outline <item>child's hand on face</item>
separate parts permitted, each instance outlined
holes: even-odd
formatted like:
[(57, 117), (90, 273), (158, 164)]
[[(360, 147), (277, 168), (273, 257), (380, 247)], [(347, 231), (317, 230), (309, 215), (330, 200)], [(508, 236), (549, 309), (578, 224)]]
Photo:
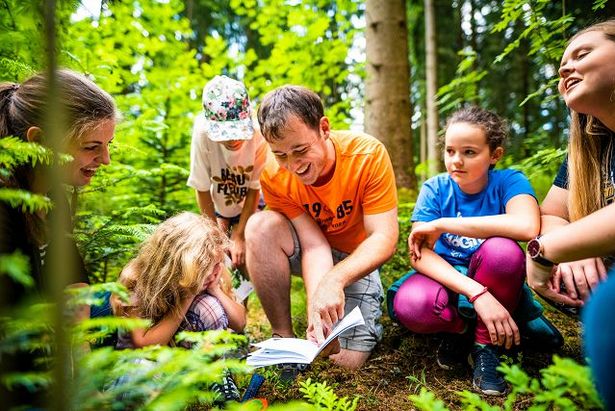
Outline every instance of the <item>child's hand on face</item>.
[(223, 267), (223, 263), (219, 263), (215, 265), (210, 274), (205, 280), (201, 289), (201, 293), (202, 292), (208, 291), (208, 293), (215, 296), (216, 293), (221, 291), (220, 282)]

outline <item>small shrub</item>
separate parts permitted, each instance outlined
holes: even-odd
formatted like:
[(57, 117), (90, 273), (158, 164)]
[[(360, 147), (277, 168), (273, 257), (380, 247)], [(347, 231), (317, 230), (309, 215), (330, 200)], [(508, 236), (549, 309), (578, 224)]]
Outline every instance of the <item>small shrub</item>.
[(304, 394), (304, 398), (310, 403), (314, 405), (316, 410), (343, 411), (353, 411), (357, 408), (359, 397), (357, 396), (352, 400), (350, 400), (346, 397), (339, 398), (334, 392), (333, 388), (327, 385), (326, 381), (321, 383), (319, 382), (312, 382), (310, 378), (305, 381), (300, 383), (301, 387), (299, 391)]
[[(518, 408), (517, 399), (523, 397), (523, 408), (535, 410), (574, 410), (583, 409), (587, 410), (604, 409), (599, 397), (592, 382), (589, 367), (578, 364), (572, 359), (553, 356), (553, 364), (540, 371), (540, 379), (530, 377), (519, 366), (504, 364), (499, 367), (506, 379), (511, 385), (511, 390), (504, 403), (503, 408), (491, 405), (479, 395), (465, 390), (456, 394), (460, 397), (461, 409), (487, 411), (504, 410), (508, 411)], [(448, 410), (442, 401), (436, 398), (434, 394), (422, 386), (419, 395), (410, 395), (409, 398), (419, 410)]]

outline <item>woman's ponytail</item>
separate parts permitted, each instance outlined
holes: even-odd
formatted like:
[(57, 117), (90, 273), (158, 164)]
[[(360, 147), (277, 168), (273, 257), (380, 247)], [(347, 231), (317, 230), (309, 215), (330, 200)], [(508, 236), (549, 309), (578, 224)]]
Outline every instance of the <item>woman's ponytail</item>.
[(8, 136), (13, 134), (13, 131), (10, 126), (11, 122), (11, 114), (10, 110), (13, 96), (16, 93), (20, 86), (16, 83), (0, 83), (0, 138)]

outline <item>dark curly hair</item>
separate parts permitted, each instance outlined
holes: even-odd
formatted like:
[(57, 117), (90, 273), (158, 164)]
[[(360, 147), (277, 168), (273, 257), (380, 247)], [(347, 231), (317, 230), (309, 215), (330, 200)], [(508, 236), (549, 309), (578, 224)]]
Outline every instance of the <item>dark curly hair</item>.
[(479, 127), (484, 130), (489, 147), (492, 152), (499, 147), (504, 147), (508, 134), (508, 125), (506, 121), (493, 112), (476, 106), (467, 106), (457, 111), (450, 116), (446, 124), (446, 129), (453, 124), (463, 122)]

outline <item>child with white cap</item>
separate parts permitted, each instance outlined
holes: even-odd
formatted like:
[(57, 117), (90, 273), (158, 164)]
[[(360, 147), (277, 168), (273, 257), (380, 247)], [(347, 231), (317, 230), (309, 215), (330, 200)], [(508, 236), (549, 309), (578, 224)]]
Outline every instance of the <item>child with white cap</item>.
[(244, 231), (248, 218), (256, 211), (260, 196), (260, 185), (259, 178), (267, 157), (267, 145), (258, 129), (252, 121), (250, 102), (245, 85), (226, 76), (216, 76), (204, 86), (202, 102), (203, 106), (203, 115), (197, 116), (194, 123), (191, 148), (191, 159), (190, 174), (187, 184), (196, 190), (198, 204), (202, 214), (216, 222), (225, 232), (229, 232), (232, 244), (230, 254), (234, 267), (243, 267), (245, 263), (245, 246)]

